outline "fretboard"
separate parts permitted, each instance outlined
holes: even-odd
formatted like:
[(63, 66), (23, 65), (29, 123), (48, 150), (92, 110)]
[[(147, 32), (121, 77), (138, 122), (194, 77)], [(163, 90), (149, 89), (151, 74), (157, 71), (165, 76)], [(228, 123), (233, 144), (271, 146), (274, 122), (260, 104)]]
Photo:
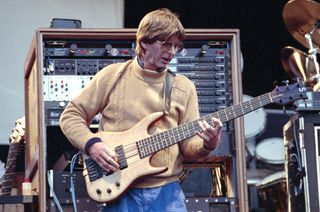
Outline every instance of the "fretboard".
[(196, 120), (154, 135), (136, 142), (137, 148), (139, 152), (140, 157), (143, 158), (153, 154), (161, 150), (177, 143), (193, 136), (196, 134), (196, 131), (202, 131), (201, 127), (199, 126), (198, 121), (205, 120), (209, 123), (211, 123), (211, 118), (215, 117), (220, 119), (222, 123), (229, 121), (269, 104), (273, 101), (271, 93), (267, 93), (250, 100), (237, 105), (228, 107), (211, 114), (209, 114), (201, 118)]
[(18, 155), (20, 151), (20, 143), (11, 143), (9, 149), (8, 158), (7, 156), (6, 167), (5, 165), (6, 170), (2, 181), (1, 190), (1, 195), (9, 195), (11, 194), (11, 190), (13, 186), (13, 180), (16, 173), (16, 164)]

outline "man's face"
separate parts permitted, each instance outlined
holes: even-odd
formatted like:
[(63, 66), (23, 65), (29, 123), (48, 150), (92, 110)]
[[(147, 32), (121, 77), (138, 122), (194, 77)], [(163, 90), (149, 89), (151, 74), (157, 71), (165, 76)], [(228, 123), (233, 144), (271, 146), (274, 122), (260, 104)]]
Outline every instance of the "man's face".
[(176, 52), (180, 49), (181, 45), (181, 41), (175, 36), (174, 36), (169, 39), (165, 41), (162, 41), (158, 40), (155, 42), (151, 44), (147, 43), (142, 43), (143, 46), (145, 50), (145, 55), (141, 58), (144, 64), (144, 68), (146, 69), (153, 70), (157, 70), (162, 69), (168, 66), (168, 65), (174, 56)]

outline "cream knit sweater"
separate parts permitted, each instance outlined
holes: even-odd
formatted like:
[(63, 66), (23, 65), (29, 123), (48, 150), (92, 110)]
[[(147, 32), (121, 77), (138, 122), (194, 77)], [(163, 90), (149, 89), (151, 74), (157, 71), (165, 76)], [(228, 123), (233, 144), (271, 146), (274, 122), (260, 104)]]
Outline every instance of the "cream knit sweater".
[[(87, 141), (96, 136), (88, 127), (93, 117), (100, 112), (102, 116), (99, 125), (99, 131), (120, 132), (133, 127), (142, 119), (151, 113), (165, 111), (163, 96), (163, 85), (167, 70), (160, 73), (154, 71), (142, 69), (135, 58), (126, 62), (109, 65), (99, 72), (88, 84), (78, 96), (71, 100), (64, 111), (61, 116), (60, 123), (61, 129), (72, 144), (83, 152)], [(173, 181), (177, 181), (183, 169), (182, 160), (195, 160), (206, 156), (211, 152), (204, 148), (204, 142), (197, 135), (189, 139), (181, 142), (158, 152), (152, 157), (151, 164), (154, 166), (164, 166), (169, 167), (167, 171), (158, 175), (150, 176), (141, 179), (135, 183), (134, 187), (153, 187), (160, 186)], [(163, 116), (157, 124), (150, 127), (150, 132), (155, 133), (163, 131), (194, 120), (199, 118), (198, 103), (195, 86), (192, 82), (184, 76), (177, 74), (174, 79), (171, 97), (171, 106), (169, 115)], [(107, 143), (111, 141), (103, 141)]]

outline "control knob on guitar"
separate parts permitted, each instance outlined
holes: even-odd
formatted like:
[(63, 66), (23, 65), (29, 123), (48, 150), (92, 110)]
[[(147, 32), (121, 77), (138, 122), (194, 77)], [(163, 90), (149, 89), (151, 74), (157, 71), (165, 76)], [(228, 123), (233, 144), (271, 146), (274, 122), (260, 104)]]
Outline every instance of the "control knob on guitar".
[(217, 117), (223, 122), (227, 122), (264, 106), (271, 103), (278, 103), (284, 105), (291, 103), (298, 99), (307, 99), (306, 90), (302, 81), (291, 85), (277, 87), (271, 92), (262, 95), (240, 104), (229, 107), (211, 114), (206, 115), (198, 120), (193, 121), (154, 135), (148, 134), (148, 129), (150, 125), (163, 116), (163, 112), (158, 112), (148, 115), (133, 127), (123, 132), (98, 132), (97, 136), (107, 143), (115, 151), (118, 156), (118, 161), (120, 166), (119, 170), (112, 172), (108, 172), (99, 167), (97, 163), (87, 155), (83, 153), (84, 167), (83, 174), (85, 178), (86, 186), (89, 195), (94, 201), (108, 203), (117, 199), (139, 178), (161, 173), (167, 170), (167, 167), (155, 167), (151, 166), (150, 161), (154, 153), (159, 151), (186, 139), (196, 135), (196, 131), (201, 131), (201, 127), (197, 124), (199, 120), (205, 120), (210, 123), (211, 117)]

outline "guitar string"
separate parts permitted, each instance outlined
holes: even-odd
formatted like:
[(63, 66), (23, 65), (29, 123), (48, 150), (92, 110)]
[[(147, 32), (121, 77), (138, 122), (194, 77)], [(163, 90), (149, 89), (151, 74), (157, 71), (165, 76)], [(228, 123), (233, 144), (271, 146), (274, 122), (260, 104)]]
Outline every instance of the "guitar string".
[[(241, 104), (229, 107), (225, 109), (209, 115), (203, 117), (202, 120), (205, 120), (210, 123), (211, 117), (215, 116), (220, 119), (223, 123), (227, 121), (238, 117), (238, 111), (240, 115), (242, 115), (251, 112), (261, 107), (274, 101), (275, 96), (274, 96), (272, 91), (268, 93), (264, 94), (246, 102), (241, 103)], [(156, 140), (152, 140), (152, 136), (147, 138), (146, 138), (136, 142), (128, 144), (123, 146), (124, 153), (125, 158), (128, 159), (139, 154), (141, 159), (141, 157), (139, 149), (143, 148), (147, 150), (147, 154), (145, 157), (150, 155), (156, 152), (152, 149), (152, 145), (157, 143), (159, 147), (159, 142)], [(156, 136), (166, 135), (170, 132), (175, 130), (178, 131), (183, 129), (181, 128), (186, 128), (190, 130), (187, 126), (191, 126), (189, 122), (188, 124), (175, 128), (169, 130), (165, 132), (157, 134)], [(191, 122), (193, 130), (197, 130), (202, 131), (198, 124), (195, 129), (195, 121)], [(170, 138), (175, 138), (175, 136), (168, 136), (170, 137), (163, 136), (168, 139)], [(138, 158), (130, 163), (133, 163), (140, 160)], [(188, 138), (194, 135), (195, 131), (193, 131), (193, 134), (185, 138)], [(140, 142), (140, 147), (136, 148), (138, 142)], [(151, 147), (150, 153), (146, 148)], [(230, 118), (229, 115), (234, 115)], [(177, 142), (169, 144), (172, 145)], [(288, 86), (287, 89), (291, 89)], [(281, 100), (280, 103), (284, 103)], [(279, 94), (275, 94), (279, 96)], [(250, 107), (248, 111), (249, 105)], [(150, 142), (143, 142), (148, 141)], [(180, 138), (179, 134), (178, 135)], [(151, 143), (150, 141), (151, 138)]]
[[(251, 112), (261, 107), (267, 103), (270, 103), (272, 99), (270, 93), (266, 93), (266, 94), (259, 96), (254, 99), (244, 102), (242, 104), (229, 107), (216, 113), (219, 116), (219, 113), (224, 112), (225, 117), (217, 117), (223, 122), (225, 122), (232, 119), (237, 117), (239, 113), (242, 115), (246, 113)], [(128, 159), (137, 155), (139, 155), (139, 149), (145, 149), (147, 153), (146, 157), (147, 156), (152, 154), (158, 150), (155, 146), (156, 151), (153, 150), (154, 145), (159, 143), (159, 141), (152, 139), (153, 136), (140, 140), (141, 144), (137, 149), (136, 146), (138, 141), (124, 146), (124, 151)], [(178, 131), (182, 127), (179, 127), (154, 135), (159, 137), (165, 133), (164, 139), (174, 138), (175, 141), (177, 136), (165, 136), (170, 132), (175, 130)], [(183, 126), (187, 126), (192, 123), (193, 127), (192, 136), (195, 134), (195, 130), (202, 131), (199, 125), (194, 128), (194, 121)], [(212, 117), (212, 113), (207, 116), (203, 117), (202, 121), (203, 120), (210, 122)], [(241, 105), (246, 106), (250, 106), (249, 111), (245, 111), (246, 108), (241, 107)], [(166, 146), (170, 146), (176, 143), (174, 142)], [(185, 127), (190, 131), (189, 127)], [(142, 142), (144, 141), (150, 141), (148, 142)]]
[[(145, 152), (145, 157), (152, 154), (158, 150), (155, 144), (157, 144), (160, 151), (159, 142), (157, 139), (151, 139), (157, 137), (162, 137), (166, 143), (166, 147), (175, 144), (176, 142), (167, 143), (169, 142), (166, 142), (172, 138), (176, 141), (178, 136), (180, 137), (178, 133), (173, 133), (173, 131), (178, 131), (176, 132), (187, 130), (190, 132), (185, 135), (184, 139), (194, 136), (196, 131), (203, 131), (197, 123), (196, 125), (196, 120), (185, 125), (182, 125), (176, 128), (170, 129), (168, 131), (162, 132), (150, 137), (141, 140), (134, 143), (132, 143), (122, 146), (125, 154), (125, 158), (128, 159), (135, 156), (140, 155), (141, 159), (141, 152)], [(242, 115), (246, 113), (250, 112), (261, 107), (266, 104), (271, 102), (272, 98), (271, 97), (271, 93), (267, 93), (245, 102), (241, 104), (229, 107), (225, 109), (209, 115), (203, 117), (202, 120), (205, 120), (210, 123), (211, 118), (215, 115), (223, 122), (230, 120), (237, 117), (238, 115)], [(169, 134), (171, 131), (171, 137)], [(137, 142), (141, 142), (138, 145)]]
[[(214, 115), (221, 120), (223, 123), (234, 118), (238, 117), (238, 112), (240, 116), (250, 112), (251, 112), (263, 106), (272, 102), (273, 98), (271, 92), (257, 97), (256, 98), (242, 103), (238, 105), (232, 106), (225, 109), (209, 115), (203, 117), (202, 120), (206, 120), (209, 124), (211, 119)], [(137, 155), (140, 155), (141, 149), (145, 149), (147, 151), (147, 155), (145, 157), (150, 155), (155, 152), (152, 147), (156, 142), (159, 148), (159, 142), (155, 139), (151, 140), (153, 136), (151, 136), (136, 142), (128, 144), (123, 146), (124, 154), (126, 160)], [(191, 137), (195, 135), (195, 131), (203, 131), (197, 123), (196, 128), (195, 125), (196, 120), (185, 125), (180, 126), (176, 128), (170, 129), (169, 130), (155, 135), (154, 137), (159, 137), (163, 134), (164, 139), (175, 138), (175, 142), (177, 136), (171, 136), (167, 136), (169, 132), (175, 131), (179, 132), (179, 130), (182, 131), (182, 128), (188, 129), (190, 132), (190, 125), (192, 124), (193, 130), (191, 135), (187, 134), (188, 136), (184, 139)], [(133, 163), (139, 161), (139, 157), (137, 159), (130, 162)], [(140, 142), (140, 147), (136, 148), (138, 142)], [(148, 151), (147, 147), (151, 147), (151, 151)], [(175, 144), (176, 142), (169, 144), (168, 146)], [(230, 119), (230, 115), (233, 115)], [(176, 134), (180, 137), (178, 132), (178, 134)], [(249, 105), (250, 107), (248, 111)]]

